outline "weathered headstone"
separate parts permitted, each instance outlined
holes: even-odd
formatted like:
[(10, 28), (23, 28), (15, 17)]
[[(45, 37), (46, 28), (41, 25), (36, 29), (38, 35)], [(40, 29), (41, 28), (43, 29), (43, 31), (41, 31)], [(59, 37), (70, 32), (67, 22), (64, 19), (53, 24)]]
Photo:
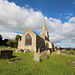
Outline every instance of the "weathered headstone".
[(57, 54), (58, 55), (60, 55), (60, 51), (58, 49)]
[(38, 62), (40, 62), (40, 53), (36, 53), (35, 51), (34, 56), (34, 60)]
[(56, 51), (56, 48), (53, 49)]
[(40, 47), (38, 50), (38, 53), (40, 53)]
[(19, 51), (17, 50), (14, 52), (17, 53)]
[(44, 54), (43, 55), (42, 54), (43, 58), (48, 58), (48, 55), (46, 51), (42, 53)]
[(13, 50), (1, 50), (0, 53), (0, 58), (5, 58), (3, 59), (10, 58), (11, 58), (13, 54)]
[(26, 53), (25, 49), (24, 52), (25, 53)]
[(47, 50), (47, 54), (50, 54), (50, 50)]

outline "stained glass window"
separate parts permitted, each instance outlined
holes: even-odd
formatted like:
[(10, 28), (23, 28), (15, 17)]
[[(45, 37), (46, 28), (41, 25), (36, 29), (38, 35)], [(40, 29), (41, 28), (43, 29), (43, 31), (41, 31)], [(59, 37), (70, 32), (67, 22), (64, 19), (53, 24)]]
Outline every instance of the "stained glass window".
[(30, 35), (28, 33), (25, 38), (25, 45), (32, 45), (32, 39)]

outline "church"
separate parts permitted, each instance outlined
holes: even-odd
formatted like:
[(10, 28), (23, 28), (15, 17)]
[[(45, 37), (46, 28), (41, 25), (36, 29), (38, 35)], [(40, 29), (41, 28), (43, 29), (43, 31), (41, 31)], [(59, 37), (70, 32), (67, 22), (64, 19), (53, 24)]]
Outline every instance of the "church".
[(39, 49), (41, 51), (39, 52), (46, 50), (48, 50), (53, 51), (54, 49), (54, 45), (53, 44), (49, 39), (49, 34), (46, 27), (45, 18), (44, 18), (42, 31), (39, 36), (38, 34), (37, 34), (29, 28), (27, 29), (23, 35), (22, 34), (21, 41), (19, 38), (18, 43), (18, 51), (21, 50), (24, 52), (28, 50), (28, 51), (37, 52), (38, 52)]

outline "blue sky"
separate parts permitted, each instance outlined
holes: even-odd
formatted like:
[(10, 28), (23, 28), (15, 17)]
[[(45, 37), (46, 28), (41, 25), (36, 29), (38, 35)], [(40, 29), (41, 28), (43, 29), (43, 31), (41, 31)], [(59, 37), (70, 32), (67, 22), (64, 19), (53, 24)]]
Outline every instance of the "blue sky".
[(29, 7), (33, 8), (35, 11), (39, 10), (40, 11), (44, 14), (42, 15), (49, 17), (47, 18), (51, 17), (59, 19), (63, 20), (62, 21), (62, 23), (68, 20), (63, 17), (66, 17), (70, 14), (73, 14), (71, 15), (70, 16), (69, 18), (73, 16), (75, 16), (75, 0), (7, 0), (10, 2), (14, 2), (21, 7), (25, 7), (25, 5), (29, 5)]
[(43, 17), (45, 17), (46, 24), (49, 34), (50, 38), (50, 42), (51, 41), (53, 42), (55, 46), (62, 47), (75, 47), (75, 0), (0, 0), (0, 34), (1, 34), (3, 38), (10, 39), (14, 39), (17, 34), (18, 34), (22, 35), (27, 29), (29, 26), (31, 29), (32, 30), (38, 34), (42, 31), (43, 21)]

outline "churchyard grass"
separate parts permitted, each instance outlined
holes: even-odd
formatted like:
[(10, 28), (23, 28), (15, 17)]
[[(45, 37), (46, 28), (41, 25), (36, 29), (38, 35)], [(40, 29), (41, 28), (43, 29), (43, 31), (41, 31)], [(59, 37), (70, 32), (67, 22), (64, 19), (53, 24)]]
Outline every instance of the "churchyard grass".
[(0, 46), (0, 50), (16, 50), (16, 48), (14, 48), (3, 46), (5, 47)]
[[(75, 75), (75, 67), (73, 67), (71, 63), (73, 62), (71, 61), (75, 61), (75, 56), (73, 57), (61, 54), (60, 56), (58, 55), (56, 55), (56, 53), (52, 56), (49, 55), (47, 59), (41, 57), (41, 62), (39, 62), (39, 63), (34, 61), (34, 53), (33, 52), (23, 53), (20, 52), (16, 53), (14, 51), (13, 56), (16, 56), (14, 58), (8, 59), (0, 59), (0, 75)], [(10, 63), (8, 61), (10, 60), (17, 59), (20, 58), (21, 60)]]

